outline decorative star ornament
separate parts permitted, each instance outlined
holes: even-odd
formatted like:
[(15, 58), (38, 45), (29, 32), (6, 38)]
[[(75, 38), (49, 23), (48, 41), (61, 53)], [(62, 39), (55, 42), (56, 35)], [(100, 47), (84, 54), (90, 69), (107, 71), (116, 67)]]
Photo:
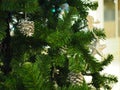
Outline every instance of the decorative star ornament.
[(103, 57), (103, 52), (102, 51), (106, 48), (106, 44), (100, 44), (100, 42), (101, 41), (97, 40), (95, 41), (90, 45), (91, 53), (92, 55), (96, 55), (97, 54), (102, 57)]

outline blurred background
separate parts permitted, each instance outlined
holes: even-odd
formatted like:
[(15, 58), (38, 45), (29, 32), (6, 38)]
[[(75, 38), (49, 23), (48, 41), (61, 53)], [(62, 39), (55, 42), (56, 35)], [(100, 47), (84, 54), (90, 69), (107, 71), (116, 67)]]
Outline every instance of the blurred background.
[(103, 72), (103, 73), (107, 73), (116, 75), (118, 78), (118, 84), (117, 82), (114, 86), (113, 84), (112, 90), (120, 90), (120, 0), (91, 0), (94, 1), (98, 1), (98, 3), (99, 5), (97, 10), (95, 11), (90, 11), (90, 15), (92, 15), (94, 17), (95, 21), (100, 21), (100, 23), (95, 26), (99, 28), (104, 28), (106, 36), (107, 36), (106, 40), (103, 41), (103, 43), (105, 43), (107, 47), (103, 50), (103, 53), (107, 55), (108, 54), (113, 54), (114, 58), (113, 62), (107, 67), (105, 69)]

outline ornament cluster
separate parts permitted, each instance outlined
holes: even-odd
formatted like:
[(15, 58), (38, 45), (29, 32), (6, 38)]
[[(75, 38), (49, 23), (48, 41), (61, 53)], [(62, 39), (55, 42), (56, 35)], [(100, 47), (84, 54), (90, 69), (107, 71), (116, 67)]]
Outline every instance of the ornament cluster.
[(71, 72), (68, 74), (68, 82), (69, 82), (73, 85), (82, 85), (84, 80), (84, 78), (82, 74), (81, 73), (77, 73)]
[(26, 36), (32, 36), (34, 33), (34, 22), (33, 21), (23, 20), (25, 19), (21, 20), (20, 21), (18, 25), (18, 27), (21, 33)]

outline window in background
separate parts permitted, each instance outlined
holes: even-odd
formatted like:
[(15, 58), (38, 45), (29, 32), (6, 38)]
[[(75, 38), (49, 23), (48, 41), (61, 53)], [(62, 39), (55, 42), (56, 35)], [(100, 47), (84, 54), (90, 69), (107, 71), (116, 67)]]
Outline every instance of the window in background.
[(116, 32), (115, 34), (116, 27), (115, 29), (116, 26), (115, 23), (115, 5), (114, 0), (104, 0), (104, 27), (106, 34), (107, 38), (115, 37)]

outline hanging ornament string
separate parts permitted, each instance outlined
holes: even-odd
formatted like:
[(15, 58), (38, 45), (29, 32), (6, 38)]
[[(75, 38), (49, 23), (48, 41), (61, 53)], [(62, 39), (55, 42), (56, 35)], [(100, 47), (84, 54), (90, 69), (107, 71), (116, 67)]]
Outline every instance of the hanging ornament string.
[(24, 16), (25, 14), (25, 20), (27, 20), (27, 13), (25, 12)]

